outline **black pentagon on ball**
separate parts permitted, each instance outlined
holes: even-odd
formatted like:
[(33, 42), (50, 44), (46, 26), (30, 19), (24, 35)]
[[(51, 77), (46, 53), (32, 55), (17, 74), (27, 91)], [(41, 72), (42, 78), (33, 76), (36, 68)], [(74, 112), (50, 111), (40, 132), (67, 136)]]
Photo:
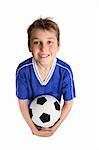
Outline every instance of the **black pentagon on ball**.
[(45, 97), (41, 97), (37, 99), (37, 104), (43, 105), (47, 100)]
[(43, 123), (49, 122), (50, 120), (50, 115), (45, 113), (44, 113), (39, 117)]
[(54, 102), (54, 105), (56, 110), (60, 110), (60, 106), (58, 102), (56, 102), (58, 101)]
[(33, 115), (32, 113), (32, 109), (30, 107), (29, 112), (31, 119)]

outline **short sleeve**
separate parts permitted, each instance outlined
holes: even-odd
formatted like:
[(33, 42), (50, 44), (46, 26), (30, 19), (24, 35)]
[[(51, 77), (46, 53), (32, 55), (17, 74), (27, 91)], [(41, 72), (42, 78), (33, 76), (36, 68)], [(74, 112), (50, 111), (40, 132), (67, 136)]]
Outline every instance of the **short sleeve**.
[(71, 100), (75, 97), (76, 97), (75, 91), (75, 87), (74, 83), (73, 74), (71, 68), (67, 68), (69, 69), (66, 69), (66, 71), (64, 75), (63, 83), (62, 87), (63, 99), (67, 101), (70, 100)]
[(27, 87), (27, 83), (24, 71), (22, 69), (18, 71), (17, 70), (16, 79), (16, 96), (20, 99), (28, 99), (28, 92)]

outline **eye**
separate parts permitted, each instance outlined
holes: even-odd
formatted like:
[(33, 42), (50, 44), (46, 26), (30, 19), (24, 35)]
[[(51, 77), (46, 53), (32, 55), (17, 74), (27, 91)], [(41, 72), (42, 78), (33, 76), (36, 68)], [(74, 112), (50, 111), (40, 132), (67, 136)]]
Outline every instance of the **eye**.
[(50, 40), (46, 43), (50, 44), (53, 44), (53, 41)]
[(38, 41), (33, 41), (34, 46), (35, 45), (39, 45), (41, 43)]

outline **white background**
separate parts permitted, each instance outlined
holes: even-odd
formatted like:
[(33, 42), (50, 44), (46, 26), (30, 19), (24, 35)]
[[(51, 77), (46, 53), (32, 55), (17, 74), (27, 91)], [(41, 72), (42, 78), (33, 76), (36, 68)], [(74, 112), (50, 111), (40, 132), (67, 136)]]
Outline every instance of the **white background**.
[[(98, 128), (99, 124), (98, 97), (98, 67), (98, 49), (99, 51), (98, 42), (98, 25), (98, 2), (95, 0), (34, 0), (1, 0), (0, 3), (0, 98), (0, 149), (6, 150), (21, 149), (27, 150), (28, 149), (35, 149), (39, 150), (54, 149), (58, 150), (62, 149), (71, 150), (99, 150), (98, 139), (99, 130)], [(27, 41), (27, 29), (30, 24), (36, 19), (41, 16), (42, 17), (52, 17), (58, 24), (60, 28), (61, 34), (61, 41), (60, 52), (58, 53), (58, 57), (64, 60), (71, 65), (74, 75), (77, 96), (74, 102), (73, 108), (67, 118), (53, 136), (48, 138), (39, 137), (32, 135), (29, 128), (22, 117), (18, 106), (18, 102), (15, 93), (15, 75), (16, 69), (19, 63), (32, 55), (28, 52)]]

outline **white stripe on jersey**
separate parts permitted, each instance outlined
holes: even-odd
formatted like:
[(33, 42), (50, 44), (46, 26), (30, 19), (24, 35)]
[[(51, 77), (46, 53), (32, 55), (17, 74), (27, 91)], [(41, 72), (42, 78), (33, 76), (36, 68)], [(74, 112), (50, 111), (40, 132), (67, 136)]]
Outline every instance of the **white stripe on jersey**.
[(72, 82), (73, 80), (71, 72), (68, 68), (60, 64), (57, 63), (55, 64), (67, 70), (70, 75), (71, 83), (72, 91), (72, 98), (74, 94), (73, 93), (74, 93), (73, 90), (73, 83)]

